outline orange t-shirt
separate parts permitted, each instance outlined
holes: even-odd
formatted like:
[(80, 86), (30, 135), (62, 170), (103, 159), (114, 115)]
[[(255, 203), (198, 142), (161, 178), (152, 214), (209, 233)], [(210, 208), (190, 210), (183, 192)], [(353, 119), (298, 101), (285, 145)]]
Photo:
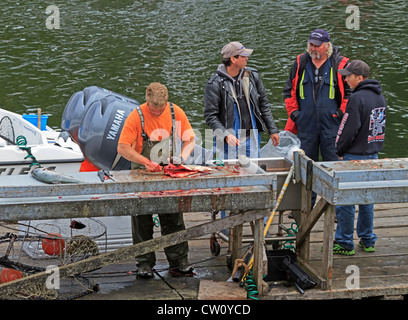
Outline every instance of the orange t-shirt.
[[(151, 141), (160, 141), (170, 136), (172, 125), (172, 120), (170, 108), (168, 103), (164, 112), (159, 116), (155, 116), (151, 114), (148, 108), (147, 103), (143, 103), (140, 107), (144, 120), (144, 132), (150, 137)], [(128, 116), (124, 124), (118, 143), (125, 144), (133, 146), (138, 153), (141, 153), (143, 145), (142, 128), (139, 114), (136, 107)], [(176, 123), (176, 132), (178, 137), (183, 141), (190, 141), (195, 135), (190, 123), (187, 117), (182, 109), (173, 103)]]

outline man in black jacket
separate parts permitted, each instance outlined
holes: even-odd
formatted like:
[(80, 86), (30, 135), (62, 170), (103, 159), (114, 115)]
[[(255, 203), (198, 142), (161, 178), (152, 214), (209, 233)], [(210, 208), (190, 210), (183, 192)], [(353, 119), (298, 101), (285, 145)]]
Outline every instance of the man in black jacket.
[(223, 62), (205, 85), (204, 96), (204, 115), (207, 125), (212, 129), (217, 140), (216, 147), (223, 159), (236, 158), (240, 153), (252, 157), (259, 157), (260, 131), (267, 132), (275, 146), (279, 143), (278, 129), (274, 122), (270, 105), (264, 87), (257, 70), (247, 67), (248, 58), (254, 50), (245, 48), (240, 42), (229, 42), (221, 51)]
[[(222, 62), (204, 87), (204, 116), (207, 124), (213, 131), (215, 148), (221, 159), (236, 159), (239, 154), (254, 158), (259, 158), (261, 136), (260, 131), (267, 132), (275, 146), (279, 144), (279, 130), (275, 124), (270, 105), (264, 87), (257, 70), (247, 67), (248, 58), (254, 50), (245, 48), (240, 42), (230, 42), (221, 49)], [(225, 211), (220, 211), (221, 218), (225, 217)], [(224, 229), (224, 233), (229, 232)]]
[[(368, 79), (370, 70), (368, 65), (364, 62), (360, 60), (354, 60), (344, 69), (338, 71), (345, 77), (349, 86), (354, 90), (348, 101), (345, 112), (340, 125), (336, 139), (336, 152), (342, 160), (378, 159), (378, 153), (382, 150), (385, 137), (386, 103), (380, 83), (376, 80)], [(334, 253), (346, 255), (354, 255), (354, 244), (353, 239), (354, 227), (355, 205), (350, 206), (336, 206), (337, 225), (335, 237)], [(368, 205), (359, 205), (359, 211), (357, 223), (357, 234), (360, 239), (359, 245), (366, 252), (375, 252), (374, 244), (377, 238), (373, 231), (374, 207), (373, 203)]]

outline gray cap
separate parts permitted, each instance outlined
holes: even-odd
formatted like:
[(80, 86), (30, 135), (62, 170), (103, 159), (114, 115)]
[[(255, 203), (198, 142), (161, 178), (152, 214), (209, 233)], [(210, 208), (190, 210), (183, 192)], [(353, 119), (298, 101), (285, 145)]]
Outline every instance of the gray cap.
[(252, 54), (253, 50), (245, 48), (243, 44), (239, 42), (230, 42), (222, 48), (221, 53), (223, 58), (228, 58), (239, 55), (248, 56)]
[(351, 74), (360, 75), (364, 77), (368, 77), (370, 73), (370, 69), (368, 65), (363, 61), (359, 60), (352, 60), (345, 69), (338, 70), (338, 71), (341, 75), (346, 76)]

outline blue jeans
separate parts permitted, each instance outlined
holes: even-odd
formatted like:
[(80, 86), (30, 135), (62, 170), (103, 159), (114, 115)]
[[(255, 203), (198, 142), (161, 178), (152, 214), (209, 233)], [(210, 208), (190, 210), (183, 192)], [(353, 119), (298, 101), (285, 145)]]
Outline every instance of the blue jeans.
[[(245, 143), (245, 154), (247, 157), (251, 157), (251, 153), (253, 152), (253, 146), (251, 146), (250, 139), (247, 139)], [(258, 139), (256, 147), (257, 151), (257, 155), (258, 159), (260, 155), (260, 150), (259, 145), (260, 147), (261, 136), (259, 132), (258, 134)], [(229, 146), (226, 142), (225, 144), (224, 147), (224, 155), (227, 160), (228, 158), (228, 150)], [(226, 215), (225, 211), (221, 210), (220, 213), (221, 218), (225, 218), (226, 216)], [(235, 149), (238, 150), (238, 147)], [(238, 154), (238, 151), (235, 153)]]
[[(355, 209), (355, 205), (347, 205), (345, 206), (336, 206), (337, 227), (335, 234), (335, 241), (343, 247), (349, 250), (354, 249), (354, 243), (353, 239), (354, 229)], [(361, 239), (361, 243), (368, 247), (374, 247), (377, 236), (373, 233), (374, 209), (374, 204), (370, 204), (368, 205), (359, 205), (359, 211), (357, 221), (357, 236)], [(378, 159), (378, 154), (368, 155), (361, 155), (345, 154), (343, 158), (344, 161), (351, 160)]]
[[(248, 138), (245, 142), (245, 145), (240, 149), (237, 145), (233, 150), (229, 150), (232, 148), (226, 142), (224, 145), (224, 149), (223, 158), (227, 159), (231, 156), (236, 159), (240, 153), (244, 153), (244, 150), (246, 156), (250, 158), (254, 156), (260, 158), (260, 150), (261, 136), (260, 132), (256, 132), (256, 141), (252, 140)], [(240, 114), (238, 110), (238, 106), (234, 103), (234, 116), (233, 129), (235, 133), (237, 138), (239, 138), (240, 128)], [(251, 112), (252, 122), (254, 126), (253, 129), (257, 130), (256, 123), (252, 107), (251, 105)], [(222, 210), (220, 213), (221, 218), (226, 218), (226, 213)], [(216, 146), (214, 146), (214, 151), (216, 150)], [(215, 145), (215, 138), (214, 143)], [(245, 150), (242, 149), (245, 148)]]

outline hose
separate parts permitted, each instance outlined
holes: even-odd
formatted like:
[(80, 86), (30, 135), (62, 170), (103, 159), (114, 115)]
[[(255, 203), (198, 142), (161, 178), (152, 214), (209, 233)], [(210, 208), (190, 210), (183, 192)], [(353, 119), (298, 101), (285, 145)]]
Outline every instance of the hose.
[(158, 216), (154, 216), (153, 218), (153, 222), (155, 227), (159, 227), (160, 225), (160, 221)]
[(213, 164), (217, 166), (224, 166), (224, 161), (221, 159), (217, 158), (213, 160)]
[(247, 298), (249, 299), (256, 300), (260, 300), (256, 297), (255, 296), (259, 294), (256, 283), (253, 277), (252, 268), (249, 273), (248, 273), (244, 276), (243, 285), (245, 289), (247, 292)]
[[(298, 225), (294, 222), (290, 225), (292, 226), (285, 231), (289, 234), (287, 234), (288, 237), (297, 235), (298, 229)], [(296, 247), (293, 245), (294, 241), (295, 240), (288, 240), (283, 243), (283, 249), (288, 249), (294, 251), (292, 252), (296, 252)]]
[(27, 147), (27, 139), (23, 136), (21, 135), (16, 138), (16, 143), (18, 147), (22, 150), (26, 151), (28, 155), (23, 159), (30, 159), (32, 160), (32, 164), (31, 162), (30, 167), (34, 166), (35, 165), (39, 167), (41, 167), (41, 166), (36, 159), (34, 155), (32, 155), (31, 151), (31, 147)]

